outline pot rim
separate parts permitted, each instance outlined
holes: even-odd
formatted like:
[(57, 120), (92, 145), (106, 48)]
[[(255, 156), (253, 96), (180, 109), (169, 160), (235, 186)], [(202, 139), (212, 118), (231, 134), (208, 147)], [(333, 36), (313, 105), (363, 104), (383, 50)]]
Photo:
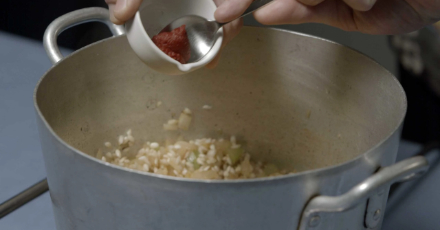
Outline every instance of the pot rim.
[(385, 142), (391, 138), (402, 126), (407, 112), (407, 98), (404, 90), (396, 77), (388, 70), (370, 57), (359, 51), (352, 48), (330, 40), (307, 34), (292, 31), (285, 29), (257, 26), (246, 26), (244, 27), (261, 28), (283, 32), (319, 40), (351, 50), (363, 56), (382, 68), (398, 85), (402, 93), (404, 105), (404, 111), (396, 127), (384, 138), (379, 142), (363, 153), (345, 162), (325, 167), (298, 172), (279, 176), (248, 179), (220, 180), (193, 179), (168, 176), (152, 173), (135, 170), (104, 162), (89, 155), (75, 148), (67, 143), (55, 133), (55, 132), (46, 120), (39, 108), (37, 101), (37, 92), (41, 83), (42, 83), (48, 74), (61, 63), (71, 58), (80, 52), (90, 47), (107, 41), (113, 39), (119, 39), (125, 35), (121, 35), (104, 39), (81, 48), (73, 52), (48, 69), (35, 85), (33, 96), (34, 106), (38, 116), (44, 124), (44, 125), (55, 138), (60, 143), (72, 151), (80, 156), (99, 164), (115, 170), (121, 170), (124, 172), (144, 176), (148, 176), (159, 179), (163, 179), (171, 181), (210, 184), (227, 184), (250, 183), (265, 182), (283, 180), (300, 177), (309, 174), (319, 174), (328, 171), (334, 171), (351, 167), (356, 164), (366, 155), (374, 151)]

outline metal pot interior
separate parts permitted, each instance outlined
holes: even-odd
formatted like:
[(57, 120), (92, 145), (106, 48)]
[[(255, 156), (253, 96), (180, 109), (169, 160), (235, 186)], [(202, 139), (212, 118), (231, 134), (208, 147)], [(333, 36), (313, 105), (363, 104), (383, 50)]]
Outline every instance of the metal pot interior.
[[(344, 163), (364, 153), (384, 140), (400, 126), (406, 111), (406, 98), (398, 81), (382, 67), (363, 55), (340, 45), (317, 38), (275, 29), (245, 27), (239, 36), (229, 44), (223, 52), (219, 67), (213, 70), (204, 69), (182, 76), (167, 76), (152, 71), (139, 60), (129, 46), (125, 36), (113, 38), (94, 44), (70, 56), (51, 69), (40, 82), (36, 90), (36, 106), (51, 129), (65, 142), (84, 153), (93, 154), (108, 140), (115, 141), (118, 135), (131, 128), (138, 144), (143, 140), (160, 141), (179, 135), (163, 131), (162, 125), (186, 107), (193, 111), (194, 117), (190, 130), (181, 133), (185, 138), (237, 136), (239, 140), (245, 141), (247, 150), (257, 159), (275, 162), (283, 167), (300, 171), (315, 169)], [(213, 110), (203, 110), (202, 105), (211, 105)], [(163, 106), (157, 107), (157, 101), (163, 102)]]

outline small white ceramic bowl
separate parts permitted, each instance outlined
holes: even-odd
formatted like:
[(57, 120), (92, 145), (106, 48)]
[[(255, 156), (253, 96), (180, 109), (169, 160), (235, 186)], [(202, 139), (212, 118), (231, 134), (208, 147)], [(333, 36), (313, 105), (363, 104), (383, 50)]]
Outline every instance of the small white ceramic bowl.
[(216, 56), (220, 49), (223, 39), (223, 29), (218, 30), (218, 38), (210, 51), (207, 55), (197, 62), (193, 63), (183, 64), (173, 59), (164, 53), (155, 45), (151, 39), (154, 35), (158, 34), (164, 27), (177, 18), (188, 15), (196, 15), (201, 16), (209, 20), (214, 20), (214, 13), (216, 9), (215, 3), (211, 0), (143, 0), (143, 2), (133, 18), (126, 23), (126, 34), (130, 45), (135, 52), (144, 63), (156, 71), (170, 75), (180, 75), (191, 72), (205, 66)]

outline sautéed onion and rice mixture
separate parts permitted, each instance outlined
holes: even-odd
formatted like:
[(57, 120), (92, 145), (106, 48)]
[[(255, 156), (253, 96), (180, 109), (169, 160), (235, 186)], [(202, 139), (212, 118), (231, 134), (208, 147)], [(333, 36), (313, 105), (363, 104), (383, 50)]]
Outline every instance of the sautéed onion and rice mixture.
[[(181, 138), (174, 142), (167, 140), (162, 144), (155, 142), (146, 142), (139, 148), (133, 150), (135, 140), (130, 129), (123, 135), (119, 136), (116, 146), (109, 142), (104, 142), (104, 148), (99, 149), (96, 158), (112, 164), (136, 170), (158, 174), (185, 178), (218, 180), (225, 179), (245, 179), (274, 176), (287, 174), (287, 171), (278, 169), (278, 167), (273, 164), (254, 161), (244, 147), (239, 144), (234, 136), (230, 136), (229, 140), (205, 138), (186, 141)], [(187, 130), (191, 124), (192, 115), (190, 110), (187, 107), (180, 115), (179, 120), (171, 120), (163, 125), (164, 129), (169, 131), (178, 130)], [(135, 150), (135, 154), (131, 153)]]

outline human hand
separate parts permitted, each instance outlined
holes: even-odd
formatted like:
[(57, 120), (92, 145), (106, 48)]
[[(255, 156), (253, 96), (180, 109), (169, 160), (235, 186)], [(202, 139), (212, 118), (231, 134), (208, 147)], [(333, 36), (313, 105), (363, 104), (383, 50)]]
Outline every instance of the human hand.
[[(115, 24), (121, 25), (134, 16), (136, 12), (139, 8), (143, 0), (105, 0), (109, 7), (110, 15), (110, 20)], [(227, 25), (223, 26), (224, 36), (222, 46), (223, 47), (234, 37), (238, 34), (243, 23), (241, 19), (239, 19), (227, 24)], [(214, 68), (218, 63), (221, 52), (221, 50), (216, 57), (206, 66), (209, 68)], [(227, 0), (214, 0), (217, 6), (218, 6)]]
[(139, 8), (142, 2), (142, 0), (105, 0), (105, 1), (108, 5), (110, 13), (110, 20), (115, 24), (120, 25), (124, 24), (127, 20), (131, 19)]
[[(312, 23), (321, 23), (336, 27), (348, 31), (356, 31), (371, 34), (395, 34), (411, 32), (420, 28), (426, 25), (434, 23), (440, 19), (440, 1), (436, 0), (328, 0), (273, 0), (275, 1), (253, 13), (256, 20), (263, 24), (270, 25), (289, 24)], [(231, 20), (240, 16), (252, 2), (252, 0), (225, 0), (219, 7), (215, 13), (216, 19), (221, 22)]]

